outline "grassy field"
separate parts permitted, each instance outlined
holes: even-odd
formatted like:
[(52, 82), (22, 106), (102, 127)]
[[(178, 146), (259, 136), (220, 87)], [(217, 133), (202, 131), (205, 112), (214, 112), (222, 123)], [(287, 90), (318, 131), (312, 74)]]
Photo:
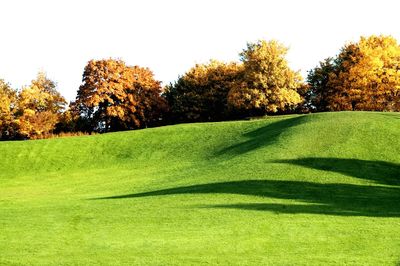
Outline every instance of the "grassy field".
[(274, 117), (260, 120), (212, 123), (187, 124), (127, 132), (59, 139), (0, 143), (0, 265), (266, 265), (397, 265), (400, 261), (400, 114), (357, 112), (342, 112)]

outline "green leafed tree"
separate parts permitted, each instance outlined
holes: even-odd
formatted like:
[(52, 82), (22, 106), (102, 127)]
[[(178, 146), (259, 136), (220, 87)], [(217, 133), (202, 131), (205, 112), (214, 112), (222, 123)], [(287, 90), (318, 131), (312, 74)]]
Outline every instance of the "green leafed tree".
[(237, 63), (226, 63), (213, 60), (206, 64), (197, 64), (182, 76), (174, 83), (167, 86), (164, 94), (169, 104), (173, 122), (208, 121), (218, 121), (228, 119), (229, 115), (227, 98), (230, 90), (237, 85), (242, 73), (242, 65)]
[(328, 111), (328, 95), (332, 93), (330, 88), (328, 86), (329, 76), (337, 72), (337, 61), (333, 58), (328, 58), (320, 62), (318, 66), (308, 72), (307, 80), (308, 86), (308, 90), (306, 91), (304, 96), (306, 108), (310, 109), (310, 111)]

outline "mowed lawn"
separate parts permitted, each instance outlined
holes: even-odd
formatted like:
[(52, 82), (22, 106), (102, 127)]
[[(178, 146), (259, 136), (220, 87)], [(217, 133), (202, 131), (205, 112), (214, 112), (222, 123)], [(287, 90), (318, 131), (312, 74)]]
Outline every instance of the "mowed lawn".
[(263, 265), (398, 265), (400, 261), (400, 113), (341, 112), (277, 117), (248, 121), (188, 124), (100, 135), (43, 140), (0, 143), (0, 265)]

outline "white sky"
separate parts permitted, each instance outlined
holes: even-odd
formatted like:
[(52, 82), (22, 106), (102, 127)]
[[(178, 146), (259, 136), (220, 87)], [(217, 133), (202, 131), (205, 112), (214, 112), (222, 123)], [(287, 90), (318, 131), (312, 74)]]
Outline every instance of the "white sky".
[(148, 67), (154, 72), (156, 78), (165, 84), (176, 79), (196, 63), (203, 63), (212, 58), (222, 60), (238, 60), (238, 53), (246, 47), (246, 43), (262, 39), (277, 39), (290, 48), (288, 59), (293, 69), (302, 71), (303, 76), (320, 61), (329, 56), (334, 56), (347, 41), (357, 41), (361, 35), (382, 34), (389, 34), (400, 40), (400, 1), (392, 0), (371, 1), (367, 0), (228, 0), (185, 0), (148, 0), (134, 1), (112, 0), (106, 1), (92, 0), (66, 1), (58, 0), (5, 0), (0, 2), (0, 77), (11, 83), (16, 88), (29, 84), (40, 69), (46, 71), (49, 77), (58, 83), (58, 90), (69, 100), (73, 100), (80, 84), (84, 67), (89, 59), (122, 58), (127, 64)]

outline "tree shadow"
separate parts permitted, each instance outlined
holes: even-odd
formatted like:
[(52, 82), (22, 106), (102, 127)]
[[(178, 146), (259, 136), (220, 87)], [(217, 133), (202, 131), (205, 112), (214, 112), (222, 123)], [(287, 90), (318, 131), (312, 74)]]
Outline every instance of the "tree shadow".
[(283, 213), (298, 213), (327, 214), (345, 216), (362, 216), (385, 217), (400, 217), (400, 188), (396, 187), (370, 186), (347, 184), (323, 184), (307, 182), (291, 181), (261, 180), (247, 180), (242, 181), (202, 184), (147, 192), (98, 198), (95, 200), (103, 200), (137, 198), (159, 196), (191, 194), (233, 194), (251, 196), (256, 196), (262, 198), (269, 198), (295, 200), (306, 204), (268, 204), (264, 203), (236, 204), (202, 206), (209, 208), (229, 208), (249, 210), (269, 211)]
[(283, 163), (296, 165), (304, 167), (326, 171), (335, 172), (358, 178), (372, 181), (378, 184), (391, 185), (400, 186), (400, 165), (398, 164), (382, 161), (376, 161), (355, 159), (333, 158), (318, 158), (310, 157), (308, 158), (278, 160), (272, 161), (276, 163)]
[(225, 148), (221, 150), (216, 152), (214, 156), (231, 155), (241, 155), (260, 148), (266, 146), (273, 144), (278, 141), (280, 135), (284, 132), (289, 128), (294, 127), (298, 125), (303, 123), (306, 117), (304, 116), (298, 116), (277, 121), (278, 122), (273, 122), (262, 127), (242, 135), (249, 139), (245, 141)]
[(400, 212), (398, 210), (392, 211), (371, 210), (363, 209), (343, 209), (323, 204), (286, 204), (264, 203), (241, 203), (237, 204), (227, 204), (215, 205), (203, 206), (203, 208), (212, 208), (233, 209), (237, 209), (253, 211), (265, 211), (277, 213), (288, 214), (319, 214), (341, 216), (352, 216), (375, 217), (399, 217)]
[(382, 113), (377, 113), (381, 116), (385, 116), (385, 118), (400, 119), (400, 113), (398, 112), (380, 112)]

